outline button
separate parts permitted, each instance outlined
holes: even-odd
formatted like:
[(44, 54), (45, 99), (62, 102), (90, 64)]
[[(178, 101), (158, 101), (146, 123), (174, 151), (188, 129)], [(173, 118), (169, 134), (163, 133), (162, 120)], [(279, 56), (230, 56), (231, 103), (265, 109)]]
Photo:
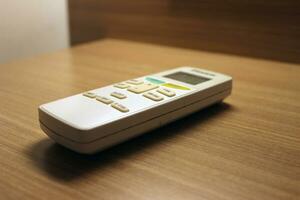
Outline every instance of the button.
[(113, 101), (111, 99), (101, 96), (97, 96), (96, 99), (97, 100), (103, 103), (108, 104), (112, 103)]
[(124, 89), (129, 87), (129, 85), (125, 83), (118, 83), (113, 86), (121, 89)]
[(135, 85), (139, 85), (143, 83), (143, 81), (141, 80), (134, 79), (126, 81), (127, 83)]
[(150, 99), (154, 101), (159, 101), (163, 100), (163, 97), (159, 95), (152, 92), (148, 92), (144, 94), (143, 95), (143, 96)]
[(118, 103), (112, 103), (111, 106), (116, 109), (122, 112), (128, 112), (129, 110), (129, 109), (122, 105)]
[(158, 88), (158, 85), (156, 85), (149, 83), (145, 83), (145, 84), (133, 86), (128, 89), (128, 91), (129, 91), (139, 94), (153, 89)]
[(97, 95), (94, 93), (90, 92), (86, 92), (82, 94), (85, 96), (91, 98), (95, 98)]
[(145, 79), (150, 82), (154, 84), (161, 84), (166, 83), (164, 81), (160, 80), (150, 77), (146, 77)]
[(112, 92), (110, 95), (119, 99), (123, 99), (126, 98), (126, 95), (123, 94), (118, 92)]
[(157, 89), (157, 91), (158, 92), (166, 96), (171, 97), (175, 96), (175, 92), (171, 90), (164, 88), (161, 88)]
[(184, 90), (189, 90), (191, 89), (183, 86), (182, 86), (170, 83), (161, 84), (163, 85), (163, 86), (175, 89)]

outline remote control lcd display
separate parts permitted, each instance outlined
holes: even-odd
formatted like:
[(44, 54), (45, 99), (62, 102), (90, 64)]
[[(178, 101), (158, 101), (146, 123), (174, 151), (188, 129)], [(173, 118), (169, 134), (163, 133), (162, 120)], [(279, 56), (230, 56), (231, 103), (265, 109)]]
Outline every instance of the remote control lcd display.
[(170, 75), (165, 75), (165, 77), (179, 81), (190, 84), (194, 85), (210, 80), (210, 79), (203, 77), (187, 73), (183, 72), (175, 72), (177, 73), (168, 74)]

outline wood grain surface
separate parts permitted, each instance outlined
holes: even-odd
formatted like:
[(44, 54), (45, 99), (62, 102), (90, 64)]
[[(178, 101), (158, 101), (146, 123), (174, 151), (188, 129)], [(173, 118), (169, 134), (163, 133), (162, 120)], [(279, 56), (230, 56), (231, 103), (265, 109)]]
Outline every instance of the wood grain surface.
[[(270, 200), (297, 200), (300, 196), (300, 65), (219, 54), (110, 39), (106, 39), (59, 52), (21, 61), (0, 65), (0, 199), (6, 199), (129, 199), (162, 199), (255, 200), (259, 199)], [(128, 79), (184, 65), (196, 66), (230, 75), (234, 78), (233, 93), (224, 103), (212, 106), (173, 123), (95, 155), (87, 156), (74, 153), (56, 144), (41, 131), (38, 122), (37, 108), (40, 104), (92, 89)]]
[(300, 63), (300, 0), (232, 0), (228, 1), (216, 0), (203, 1), (195, 0), (132, 0), (128, 1), (120, 0), (77, 0), (75, 1), (69, 1), (69, 13), (71, 38), (72, 44), (76, 44), (93, 40), (105, 37), (110, 37), (127, 39), (203, 50), (236, 54)]

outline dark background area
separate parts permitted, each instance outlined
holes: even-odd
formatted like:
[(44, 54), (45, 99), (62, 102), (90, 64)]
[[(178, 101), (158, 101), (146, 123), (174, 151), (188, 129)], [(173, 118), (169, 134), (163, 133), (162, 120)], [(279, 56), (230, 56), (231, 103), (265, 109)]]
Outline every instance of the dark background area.
[(241, 55), (299, 63), (300, 61), (300, 0), (230, 0), (226, 1), (216, 0), (188, 0), (184, 1), (178, 0), (132, 0), (128, 1), (122, 0), (74, 0), (69, 1), (71, 44), (74, 45), (107, 37), (133, 40), (196, 49)]

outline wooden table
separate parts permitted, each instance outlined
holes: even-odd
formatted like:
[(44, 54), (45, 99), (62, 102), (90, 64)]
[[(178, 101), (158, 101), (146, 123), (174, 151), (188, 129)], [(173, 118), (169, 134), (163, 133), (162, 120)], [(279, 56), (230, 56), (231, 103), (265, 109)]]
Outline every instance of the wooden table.
[[(87, 44), (55, 53), (17, 62), (1, 65), (0, 86), (0, 199), (161, 199), (265, 199), (280, 200), (300, 199), (300, 65), (292, 64), (175, 48), (110, 39), (106, 39), (98, 42)], [(92, 156), (79, 155), (54, 143), (39, 128), (37, 112), (37, 105), (84, 91), (143, 75), (183, 65), (197, 66), (231, 75), (234, 79), (233, 94), (221, 104), (216, 105), (123, 144)]]

